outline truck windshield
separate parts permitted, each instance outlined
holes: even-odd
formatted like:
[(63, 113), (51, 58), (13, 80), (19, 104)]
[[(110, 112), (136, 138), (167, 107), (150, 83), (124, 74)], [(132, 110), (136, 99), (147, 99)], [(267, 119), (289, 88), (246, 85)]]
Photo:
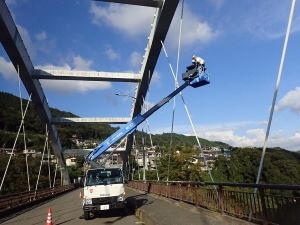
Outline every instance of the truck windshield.
[(86, 180), (86, 186), (101, 185), (114, 184), (118, 184), (123, 183), (123, 179), (122, 172), (120, 169), (97, 169), (93, 170), (89, 170), (87, 173)]

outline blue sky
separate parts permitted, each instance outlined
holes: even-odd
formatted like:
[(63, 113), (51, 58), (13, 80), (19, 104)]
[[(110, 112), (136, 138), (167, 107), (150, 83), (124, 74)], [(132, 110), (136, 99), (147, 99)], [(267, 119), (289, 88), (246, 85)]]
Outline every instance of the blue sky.
[[(237, 146), (262, 146), (277, 75), (290, 8), (291, 1), (267, 0), (262, 1), (256, 0), (208, 0), (200, 1), (186, 0), (184, 6), (182, 43), (179, 67), (180, 75), (190, 63), (192, 55), (196, 54), (205, 59), (211, 81), (210, 85), (196, 89), (189, 87), (183, 93), (195, 124), (198, 135), (204, 138), (221, 141)], [(53, 69), (138, 72), (140, 69), (143, 55), (155, 11), (151, 8), (77, 0), (54, 1), (39, 0), (6, 0), (10, 9), (35, 67)], [(50, 106), (74, 113), (83, 117), (130, 116), (131, 98), (115, 96), (115, 92), (134, 96), (135, 84), (121, 83), (66, 81), (43, 81), (42, 84)], [(300, 56), (299, 40), (300, 36), (300, 6), (296, 5), (295, 13), (283, 73), (270, 135), (269, 146), (278, 146), (293, 150), (300, 150), (300, 78), (299, 74), (300, 68), (299, 60)], [(174, 89), (174, 81), (163, 52), (161, 53), (147, 99), (150, 105), (158, 101)], [(1, 45), (0, 50), (0, 90), (18, 95), (18, 79), (9, 59)], [(149, 119), (151, 132), (155, 133), (170, 132), (173, 103), (169, 103)], [(165, 42), (172, 66), (176, 68), (177, 47), (179, 27), (180, 9), (179, 5)], [(175, 132), (185, 134), (193, 134), (180, 98), (176, 98)], [(28, 96), (24, 88), (23, 95)], [(143, 124), (139, 129), (145, 128)]]

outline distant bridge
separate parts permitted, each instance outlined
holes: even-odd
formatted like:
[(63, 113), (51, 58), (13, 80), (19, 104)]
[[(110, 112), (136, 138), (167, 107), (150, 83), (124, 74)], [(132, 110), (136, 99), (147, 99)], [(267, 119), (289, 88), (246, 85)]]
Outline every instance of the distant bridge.
[[(64, 155), (71, 156), (85, 156), (91, 151), (95, 149), (65, 149), (63, 152)], [(110, 153), (112, 152), (117, 153), (122, 153), (126, 152), (126, 147), (120, 147), (116, 149), (111, 147), (112, 148), (110, 148), (105, 152)]]

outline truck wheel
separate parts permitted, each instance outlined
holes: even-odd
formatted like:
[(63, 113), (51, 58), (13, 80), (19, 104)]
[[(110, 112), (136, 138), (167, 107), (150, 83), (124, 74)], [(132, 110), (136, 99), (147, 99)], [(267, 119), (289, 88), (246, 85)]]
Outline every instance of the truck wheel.
[(89, 211), (84, 211), (84, 218), (85, 220), (89, 220), (91, 218), (90, 213)]

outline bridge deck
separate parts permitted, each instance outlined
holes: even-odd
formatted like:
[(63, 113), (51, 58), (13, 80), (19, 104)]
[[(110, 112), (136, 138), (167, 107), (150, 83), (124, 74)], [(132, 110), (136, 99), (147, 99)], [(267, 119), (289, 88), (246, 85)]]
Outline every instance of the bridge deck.
[(135, 216), (133, 211), (128, 210), (119, 212), (118, 211), (108, 212), (104, 212), (96, 216), (97, 217), (88, 221), (79, 218), (82, 214), (81, 201), (79, 195), (80, 190), (76, 188), (76, 190), (65, 194), (46, 203), (32, 209), (26, 212), (16, 216), (4, 222), (3, 224), (10, 225), (42, 225), (46, 224), (46, 220), (49, 206), (52, 208), (52, 221), (54, 225), (58, 225), (62, 224), (66, 225), (93, 224), (103, 224), (126, 225), (138, 224), (140, 223)]
[[(218, 224), (227, 225), (252, 224), (245, 221), (241, 220), (204, 209), (200, 209), (190, 205), (177, 201), (156, 196), (157, 195), (148, 194), (129, 188), (126, 189), (128, 205), (132, 208), (136, 208), (136, 215), (142, 218), (146, 225), (181, 225), (185, 224), (194, 225), (216, 225)], [(52, 208), (52, 216), (53, 224), (58, 225), (63, 224), (67, 225), (70, 224), (74, 225), (79, 224), (108, 224), (121, 225), (144, 224), (135, 217), (134, 210), (128, 209), (122, 212), (118, 211), (110, 212), (102, 212), (93, 219), (88, 221), (79, 218), (82, 214), (81, 201), (79, 198), (79, 188), (62, 196), (49, 201), (28, 211), (14, 217), (4, 222), (3, 224), (15, 225), (20, 224), (25, 225), (46, 224), (46, 219), (49, 206)]]
[(127, 188), (127, 192), (129, 192), (133, 197), (128, 201), (135, 203), (137, 208), (136, 215), (140, 215), (145, 223), (145, 224), (150, 225), (216, 225), (254, 225), (252, 223), (232, 217), (225, 215), (221, 215), (220, 213), (197, 207), (175, 200), (170, 199), (152, 194), (145, 194), (140, 191), (136, 191), (135, 189)]

